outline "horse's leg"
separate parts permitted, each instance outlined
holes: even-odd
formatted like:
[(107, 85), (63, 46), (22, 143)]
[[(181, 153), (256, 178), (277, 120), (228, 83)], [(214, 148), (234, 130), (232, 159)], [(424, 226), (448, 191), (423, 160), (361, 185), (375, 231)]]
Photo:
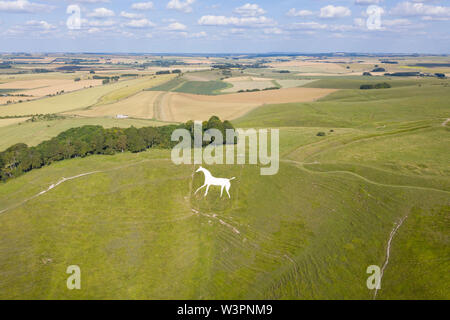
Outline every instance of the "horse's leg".
[(194, 195), (198, 193), (198, 191), (199, 191), (207, 185), (205, 183), (204, 185), (197, 189), (195, 193), (194, 194)]
[(205, 198), (208, 194), (208, 190), (209, 192), (210, 185), (208, 185), (206, 189)]
[(229, 184), (226, 188), (226, 191), (230, 199), (231, 199), (230, 193), (229, 192), (230, 186)]
[(221, 190), (221, 194), (220, 196), (222, 199), (223, 193), (225, 186), (222, 186)]

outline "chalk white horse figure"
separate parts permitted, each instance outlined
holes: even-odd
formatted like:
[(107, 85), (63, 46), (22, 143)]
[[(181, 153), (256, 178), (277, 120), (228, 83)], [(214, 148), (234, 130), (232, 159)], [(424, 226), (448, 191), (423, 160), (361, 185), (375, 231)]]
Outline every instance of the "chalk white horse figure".
[(195, 193), (193, 194), (197, 194), (202, 188), (206, 187), (206, 189), (205, 198), (208, 194), (208, 193), (210, 186), (220, 186), (221, 188), (221, 198), (223, 195), (223, 190), (225, 189), (230, 199), (231, 197), (229, 192), (231, 185), (230, 181), (234, 180), (236, 178), (234, 177), (230, 179), (222, 178), (217, 178), (213, 177), (211, 173), (206, 169), (202, 167), (201, 167), (195, 172), (203, 172), (205, 177), (205, 181), (204, 185), (197, 189)]

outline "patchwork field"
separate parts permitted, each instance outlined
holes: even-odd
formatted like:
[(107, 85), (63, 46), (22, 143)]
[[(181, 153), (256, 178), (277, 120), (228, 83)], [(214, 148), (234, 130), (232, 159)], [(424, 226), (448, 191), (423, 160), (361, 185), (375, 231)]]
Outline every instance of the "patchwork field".
[(156, 77), (142, 78), (127, 80), (74, 92), (44, 99), (17, 104), (0, 107), (0, 117), (5, 116), (27, 115), (53, 113), (60, 113), (74, 110), (83, 109), (96, 105), (100, 105), (114, 102), (131, 96), (147, 88), (167, 81), (171, 76), (158, 76)]

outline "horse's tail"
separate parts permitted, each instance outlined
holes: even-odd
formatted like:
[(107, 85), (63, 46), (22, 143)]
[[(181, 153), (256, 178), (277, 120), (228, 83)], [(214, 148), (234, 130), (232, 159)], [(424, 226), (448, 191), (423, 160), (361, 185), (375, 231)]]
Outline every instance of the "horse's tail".
[(234, 178), (228, 179), (231, 181), (236, 179), (236, 177), (232, 177)]

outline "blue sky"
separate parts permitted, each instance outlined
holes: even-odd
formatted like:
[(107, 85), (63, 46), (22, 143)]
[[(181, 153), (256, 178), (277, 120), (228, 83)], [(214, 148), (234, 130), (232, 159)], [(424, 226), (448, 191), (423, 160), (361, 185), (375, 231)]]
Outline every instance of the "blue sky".
[[(381, 52), (414, 53), (450, 53), (450, 1), (428, 0), (261, 0), (164, 0), (144, 1), (100, 0), (0, 0), (0, 52), (138, 52), (209, 53), (310, 52)], [(80, 11), (80, 20), (76, 19), (78, 7)], [(70, 5), (72, 14), (66, 13)]]

